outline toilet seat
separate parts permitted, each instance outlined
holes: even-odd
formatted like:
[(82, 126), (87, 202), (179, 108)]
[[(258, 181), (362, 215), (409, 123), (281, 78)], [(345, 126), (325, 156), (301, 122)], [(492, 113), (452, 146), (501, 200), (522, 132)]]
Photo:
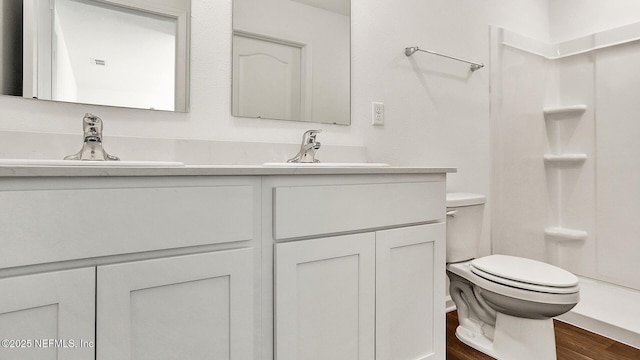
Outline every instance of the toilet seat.
[(471, 270), (471, 261), (466, 262), (447, 264), (447, 271), (451, 272), (482, 288), (492, 292), (516, 299), (531, 301), (539, 303), (554, 304), (574, 304), (578, 302), (579, 298), (579, 286), (570, 288), (575, 291), (565, 293), (551, 292), (552, 288), (547, 289), (546, 286), (544, 289), (549, 291), (540, 291), (525, 289), (521, 286), (512, 286), (488, 279), (485, 277), (477, 274)]
[(556, 294), (565, 294), (574, 293), (579, 291), (578, 282), (578, 278), (570, 272), (549, 264), (525, 258), (503, 255), (492, 255), (476, 259), (470, 261), (470, 269), (473, 273), (490, 281), (500, 284), (525, 290)]
[(526, 283), (512, 280), (505, 278), (498, 277), (494, 275), (484, 272), (476, 268), (471, 264), (470, 268), (473, 273), (490, 281), (503, 285), (530, 291), (542, 292), (546, 293), (555, 294), (565, 294), (574, 293), (579, 290), (579, 286), (563, 287), (552, 287)]

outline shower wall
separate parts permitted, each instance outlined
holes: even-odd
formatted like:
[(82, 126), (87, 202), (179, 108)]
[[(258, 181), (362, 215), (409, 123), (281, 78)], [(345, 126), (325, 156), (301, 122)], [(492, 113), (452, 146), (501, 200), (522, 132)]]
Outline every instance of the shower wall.
[[(492, 238), (493, 252), (534, 258), (560, 266), (580, 275), (640, 290), (637, 259), (640, 255), (640, 178), (640, 103), (637, 96), (640, 92), (640, 41), (640, 24), (633, 24), (557, 44), (548, 44), (500, 29), (492, 29), (492, 96), (493, 175)], [(545, 159), (545, 155), (554, 155), (553, 160)]]
[(548, 192), (544, 164), (541, 157), (549, 148), (542, 112), (545, 102), (545, 92), (551, 76), (550, 62), (542, 57), (533, 55), (515, 48), (502, 46), (500, 41), (495, 39), (503, 34), (497, 34), (495, 30), (492, 42), (494, 46), (491, 59), (492, 77), (491, 95), (492, 101), (492, 203), (491, 207), (492, 219), (492, 252), (527, 257), (539, 260), (546, 259), (546, 248), (544, 242), (544, 230), (549, 212)]
[(598, 242), (596, 212), (596, 183), (595, 178), (597, 159), (595, 125), (597, 121), (594, 79), (595, 74), (594, 53), (586, 53), (552, 60), (551, 66), (554, 76), (547, 89), (546, 108), (561, 108), (565, 106), (585, 105), (585, 110), (581, 113), (573, 112), (544, 116), (543, 120), (552, 146), (547, 154), (581, 154), (586, 156), (585, 162), (545, 163), (547, 186), (553, 193), (549, 196), (552, 212), (547, 219), (547, 228), (552, 227), (585, 232), (587, 237), (577, 239), (571, 237), (555, 236), (546, 234), (544, 241), (547, 248), (547, 261), (581, 275), (591, 277), (597, 277), (596, 250)]
[(598, 278), (636, 289), (640, 289), (640, 216), (640, 73), (638, 66), (640, 62), (640, 43), (637, 42), (601, 50), (596, 53), (595, 67), (596, 111), (596, 131), (597, 165), (596, 169), (597, 219), (597, 260)]

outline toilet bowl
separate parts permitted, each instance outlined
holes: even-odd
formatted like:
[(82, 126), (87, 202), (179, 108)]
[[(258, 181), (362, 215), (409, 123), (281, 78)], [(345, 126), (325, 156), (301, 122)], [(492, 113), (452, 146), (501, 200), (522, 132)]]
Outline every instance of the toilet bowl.
[(495, 254), (483, 257), (476, 257), (482, 221), (482, 208), (485, 200), (483, 196), (472, 194), (447, 194), (447, 272), (450, 282), (450, 293), (458, 312), (459, 325), (455, 335), (464, 343), (494, 358), (508, 360), (556, 360), (554, 331), (552, 317), (565, 313), (575, 306), (579, 300), (578, 278), (566, 270), (538, 261), (519, 257)]

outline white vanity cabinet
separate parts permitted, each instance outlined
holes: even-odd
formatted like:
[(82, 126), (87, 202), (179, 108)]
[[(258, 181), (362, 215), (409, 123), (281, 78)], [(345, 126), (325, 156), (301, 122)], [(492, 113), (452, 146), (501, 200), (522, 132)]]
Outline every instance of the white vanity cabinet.
[[(259, 320), (259, 294), (260, 228), (260, 177), (173, 177), (138, 177), (0, 178), (0, 338), (22, 340), (49, 339), (74, 342), (79, 348), (62, 348), (56, 344), (46, 349), (0, 349), (0, 359), (116, 360), (171, 359), (206, 359), (253, 360)], [(81, 347), (80, 341), (92, 341), (91, 346)]]
[(95, 268), (81, 268), (72, 270), (58, 271), (0, 279), (0, 339), (2, 343), (0, 350), (0, 359), (58, 359), (81, 360), (94, 359), (95, 289)]
[[(272, 240), (274, 265), (273, 293), (274, 313), (274, 356), (275, 360), (365, 359), (378, 360), (445, 359), (444, 319), (445, 183), (444, 175), (390, 175), (377, 176), (273, 178), (263, 185), (263, 199), (272, 197), (273, 207), (263, 224), (270, 218), (272, 227), (266, 226), (272, 234), (262, 233)], [(262, 251), (269, 251), (265, 243)]]
[[(0, 339), (15, 341), (0, 349), (0, 359), (25, 360), (144, 360), (148, 359), (215, 360), (445, 360), (445, 174), (456, 169), (390, 168), (332, 168), (202, 167), (166, 169), (0, 167)], [(32, 348), (14, 348), (30, 340)]]

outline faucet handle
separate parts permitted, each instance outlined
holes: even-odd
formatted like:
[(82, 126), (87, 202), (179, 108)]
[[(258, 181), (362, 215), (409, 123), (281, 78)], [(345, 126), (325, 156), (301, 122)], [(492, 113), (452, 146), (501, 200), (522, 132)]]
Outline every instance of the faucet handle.
[(287, 161), (287, 162), (292, 163), (308, 163), (319, 162), (319, 160), (315, 159), (315, 153), (321, 146), (320, 142), (316, 142), (316, 135), (323, 130), (317, 129), (312, 130), (308, 130), (304, 132), (300, 149), (297, 155)]
[(85, 137), (90, 136), (96, 136), (100, 138), (102, 137), (103, 122), (101, 118), (97, 116), (90, 113), (85, 113), (85, 116), (83, 118), (83, 132)]
[(109, 154), (103, 149), (102, 138), (103, 122), (101, 118), (90, 113), (85, 113), (83, 120), (83, 145), (81, 149), (78, 153), (66, 156), (64, 160), (89, 160), (98, 161), (113, 160), (117, 161), (119, 158)]
[(303, 135), (302, 144), (307, 144), (313, 142), (315, 142), (315, 139), (318, 133), (322, 132), (322, 130), (320, 129), (317, 129), (313, 130), (307, 130)]

